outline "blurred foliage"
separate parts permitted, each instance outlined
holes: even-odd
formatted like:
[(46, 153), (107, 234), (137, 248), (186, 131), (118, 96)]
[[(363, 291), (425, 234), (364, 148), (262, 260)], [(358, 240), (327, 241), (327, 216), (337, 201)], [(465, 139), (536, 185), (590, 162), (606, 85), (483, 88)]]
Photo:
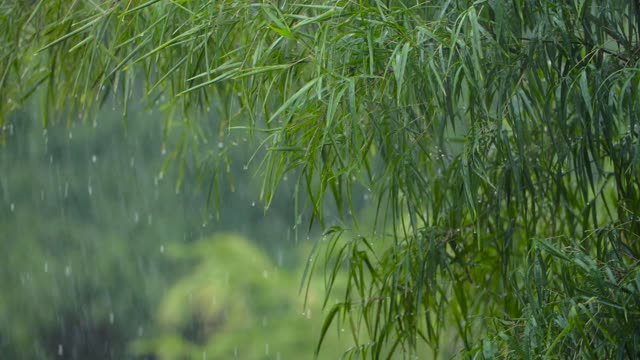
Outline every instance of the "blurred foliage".
[[(250, 256), (275, 263), (285, 271), (301, 261), (293, 250), (296, 244), (291, 226), (294, 219), (290, 204), (292, 198), (280, 197), (274, 210), (267, 215), (259, 204), (259, 190), (250, 177), (253, 168), (243, 170), (250, 149), (230, 139), (228, 145), (215, 150), (237, 159), (238, 164), (229, 170), (235, 174), (233, 185), (239, 190), (221, 192), (218, 199), (223, 205), (218, 220), (214, 211), (207, 212), (207, 182), (199, 179), (200, 169), (193, 163), (185, 164), (183, 188), (176, 188), (178, 169), (163, 166), (172, 153), (168, 152), (180, 138), (162, 136), (162, 125), (155, 114), (134, 110), (131, 123), (124, 123), (119, 112), (105, 109), (96, 118), (97, 122), (52, 125), (45, 129), (31, 119), (38, 116), (37, 107), (14, 113), (7, 126), (8, 132), (0, 151), (0, 291), (0, 350), (3, 358), (121, 359), (139, 357), (128, 350), (133, 341), (157, 336), (161, 330), (155, 323), (156, 309), (163, 300), (163, 296), (190, 268), (186, 262), (175, 263), (167, 251), (177, 244), (199, 244), (199, 239), (215, 232), (233, 230), (252, 238), (257, 248), (246, 245)], [(276, 294), (282, 289), (275, 287), (270, 290)], [(263, 331), (255, 336), (269, 336)]]
[[(204, 358), (209, 359), (289, 359), (309, 357), (319, 335), (323, 319), (321, 308), (322, 288), (314, 284), (305, 307), (304, 298), (298, 293), (299, 271), (292, 272), (276, 266), (257, 248), (241, 236), (226, 234), (202, 240), (192, 245), (176, 244), (167, 249), (168, 256), (193, 268), (190, 272), (176, 282), (164, 296), (157, 315), (160, 333), (156, 339), (137, 342), (134, 346), (136, 351), (162, 359)], [(340, 357), (348, 347), (348, 343), (339, 341), (335, 333), (331, 335), (327, 347), (323, 350), (322, 357), (334, 359)]]
[[(0, 241), (2, 245), (0, 286), (3, 296), (0, 304), (1, 352), (11, 358), (33, 358), (42, 359), (59, 357), (71, 359), (97, 358), (108, 359), (122, 358), (126, 353), (127, 342), (149, 332), (149, 322), (157, 296), (171, 279), (172, 270), (159, 251), (164, 242), (182, 240), (188, 226), (198, 229), (184, 215), (195, 212), (172, 191), (174, 184), (154, 181), (161, 164), (158, 137), (153, 135), (153, 127), (140, 122), (134, 130), (136, 138), (126, 138), (120, 122), (104, 122), (97, 126), (77, 124), (71, 127), (59, 126), (44, 130), (29, 118), (30, 114), (24, 112), (14, 116), (10, 124), (11, 135), (0, 152), (0, 171), (3, 175), (0, 181)], [(112, 145), (119, 150), (110, 152)], [(173, 207), (173, 214), (165, 212)]]
[[(457, 356), (616, 358), (637, 357), (637, 269), (640, 256), (640, 72), (640, 5), (639, 1), (467, 0), (406, 1), (207, 1), (45, 1), (6, 1), (1, 4), (0, 113), (3, 117), (37, 94), (45, 126), (61, 118), (90, 120), (112, 93), (126, 118), (133, 99), (163, 108), (164, 132), (180, 138), (171, 149), (176, 168), (183, 169), (192, 155), (194, 164), (207, 164), (213, 151), (238, 129), (256, 137), (256, 148), (267, 150), (259, 160), (260, 200), (272, 206), (275, 192), (291, 177), (294, 215), (311, 212), (310, 224), (321, 224), (330, 237), (314, 249), (312, 257), (324, 250), (329, 254), (323, 268), (328, 299), (342, 273), (347, 278), (340, 302), (328, 305), (320, 342), (330, 325), (342, 320), (355, 339), (352, 356), (377, 359), (396, 355), (415, 356), (426, 343), (433, 357), (441, 357), (444, 344), (457, 343)], [(365, 188), (375, 210), (372, 227), (360, 225), (357, 186)], [(212, 189), (220, 189), (219, 173), (228, 172), (233, 157), (221, 156), (211, 180)], [(207, 132), (203, 116), (214, 109), (218, 119), (216, 131)], [(326, 212), (330, 198), (338, 214)], [(319, 273), (306, 269), (307, 279)]]

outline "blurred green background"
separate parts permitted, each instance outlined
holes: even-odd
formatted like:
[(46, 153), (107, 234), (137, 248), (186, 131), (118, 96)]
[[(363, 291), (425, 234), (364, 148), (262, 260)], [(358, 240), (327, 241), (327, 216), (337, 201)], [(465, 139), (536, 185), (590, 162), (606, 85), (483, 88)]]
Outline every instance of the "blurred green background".
[[(287, 181), (267, 213), (260, 201), (260, 178), (255, 176), (258, 159), (248, 162), (257, 145), (244, 134), (226, 134), (224, 142), (205, 144), (198, 164), (189, 153), (184, 162), (171, 161), (173, 151), (182, 140), (177, 130), (168, 137), (163, 134), (162, 115), (151, 111), (134, 111), (126, 122), (115, 108), (102, 111), (93, 123), (59, 123), (44, 130), (33, 110), (26, 109), (14, 113), (6, 129), (7, 136), (0, 148), (0, 354), (7, 359), (312, 359), (323, 322), (323, 278), (315, 275), (307, 293), (298, 291), (312, 245), (320, 236), (302, 219), (296, 217), (293, 194), (294, 179)], [(352, 343), (336, 329), (328, 334), (320, 358), (339, 358)], [(210, 139), (217, 139), (218, 125), (212, 115), (209, 128), (203, 128)], [(296, 221), (305, 226), (295, 231)]]

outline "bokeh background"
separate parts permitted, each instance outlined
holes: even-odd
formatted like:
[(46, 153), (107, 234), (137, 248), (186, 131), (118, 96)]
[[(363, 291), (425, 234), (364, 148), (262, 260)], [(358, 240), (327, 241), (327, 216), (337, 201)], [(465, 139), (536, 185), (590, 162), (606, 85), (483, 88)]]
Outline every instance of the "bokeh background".
[[(0, 152), (0, 354), (7, 359), (312, 359), (324, 319), (323, 276), (315, 276), (310, 283), (301, 284), (313, 245), (323, 236), (294, 204), (295, 178), (285, 180), (268, 211), (261, 200), (260, 153), (255, 154), (259, 138), (242, 132), (224, 134), (219, 143), (203, 144), (199, 152), (179, 151), (182, 139), (178, 130), (167, 133), (159, 110), (134, 109), (125, 120), (118, 106), (108, 106), (90, 122), (57, 122), (44, 128), (36, 105), (12, 113)], [(338, 359), (351, 344), (338, 328), (327, 335), (320, 357)], [(214, 114), (205, 114), (199, 121), (208, 138), (216, 140), (220, 130)], [(357, 208), (364, 208), (368, 199), (360, 193)]]

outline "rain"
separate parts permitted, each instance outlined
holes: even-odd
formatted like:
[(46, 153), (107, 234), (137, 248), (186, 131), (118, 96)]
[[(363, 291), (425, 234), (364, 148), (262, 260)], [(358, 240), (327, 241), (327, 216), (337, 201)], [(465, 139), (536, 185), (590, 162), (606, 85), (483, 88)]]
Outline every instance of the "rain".
[[(166, 163), (179, 141), (179, 136), (164, 137), (158, 111), (139, 109), (130, 112), (128, 123), (123, 123), (117, 104), (97, 112), (95, 121), (69, 126), (63, 122), (50, 125), (44, 133), (37, 122), (38, 111), (23, 110), (12, 115), (8, 124), (13, 129), (0, 152), (0, 217), (2, 244), (0, 285), (3, 296), (0, 305), (0, 348), (5, 358), (72, 359), (163, 359), (186, 358), (226, 359), (293, 359), (309, 357), (316, 344), (322, 322), (322, 279), (316, 278), (301, 292), (299, 286), (307, 258), (321, 231), (315, 226), (299, 242), (290, 229), (308, 220), (308, 212), (294, 213), (293, 181), (285, 182), (267, 211), (260, 196), (261, 184), (252, 155), (255, 150), (247, 146), (226, 147), (224, 142), (214, 142), (214, 158), (222, 153), (231, 159), (229, 169), (214, 166), (206, 168), (191, 157)], [(337, 356), (346, 350), (349, 342), (334, 336), (326, 353)], [(217, 188), (209, 192), (213, 174), (221, 174)], [(231, 133), (225, 142), (245, 143)], [(216, 137), (214, 120), (209, 128), (211, 138)]]

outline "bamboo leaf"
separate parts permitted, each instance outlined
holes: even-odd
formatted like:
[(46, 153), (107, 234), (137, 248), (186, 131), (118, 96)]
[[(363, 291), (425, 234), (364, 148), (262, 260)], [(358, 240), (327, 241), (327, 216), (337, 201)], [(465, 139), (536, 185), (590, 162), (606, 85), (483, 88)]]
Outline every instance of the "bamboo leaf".
[(315, 352), (315, 357), (317, 358), (320, 352), (322, 344), (327, 332), (335, 317), (342, 308), (344, 306), (340, 303), (333, 306), (329, 311), (325, 318), (324, 322), (321, 329), (320, 336)]
[(321, 77), (313, 79), (307, 83), (295, 93), (284, 102), (270, 117), (268, 121), (271, 122), (290, 107), (292, 106), (294, 102), (300, 98), (305, 93), (317, 82), (321, 79), (319, 78)]

